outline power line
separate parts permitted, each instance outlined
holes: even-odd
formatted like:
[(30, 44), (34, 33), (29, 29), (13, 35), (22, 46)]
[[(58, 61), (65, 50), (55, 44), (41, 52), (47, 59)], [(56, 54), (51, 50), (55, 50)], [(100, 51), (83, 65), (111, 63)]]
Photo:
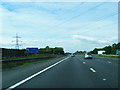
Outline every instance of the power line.
[[(112, 17), (120, 13), (112, 13), (112, 14), (103, 18), (102, 18), (98, 20), (96, 22), (103, 20), (103, 19), (107, 19), (109, 18)], [(113, 25), (117, 23), (109, 24), (109, 25), (104, 25), (105, 26)], [(95, 28), (97, 30), (100, 29), (101, 27)], [(85, 32), (88, 32), (89, 30), (83, 31), (82, 33), (84, 32), (85, 33)], [(92, 25), (92, 24), (89, 24), (89, 25)], [(86, 26), (85, 24), (84, 26)], [(88, 27), (88, 26), (87, 26)], [(102, 26), (103, 27), (103, 26)], [(90, 29), (91, 30), (91, 29)]]
[[(67, 20), (60, 23), (56, 25), (54, 25), (54, 27), (52, 29), (56, 27), (64, 24), (67, 23), (67, 22), (72, 20), (85, 14), (88, 12), (89, 12), (99, 7), (105, 3), (107, 2), (103, 2), (99, 4), (83, 12), (78, 15), (74, 16)], [(120, 12), (116, 13), (113, 13), (109, 15), (100, 17), (96, 22), (106, 19), (107, 19), (118, 14)], [(82, 26), (80, 27), (83, 28), (81, 27), (85, 28), (87, 26), (88, 28), (88, 25), (84, 25)], [(89, 31), (87, 30), (88, 31), (83, 31), (85, 32)], [(111, 24), (112, 25), (115, 23)], [(103, 25), (106, 26), (108, 25)], [(91, 24), (90, 23), (90, 25), (91, 25)], [(100, 27), (99, 26), (99, 28), (100, 28)]]
[[(96, 22), (98, 22), (109, 18), (112, 17), (120, 13), (120, 12), (119, 13), (112, 13), (113, 14), (107, 15), (107, 16), (103, 16), (98, 19)], [(82, 26), (81, 26), (81, 28), (88, 28), (88, 25), (86, 24)], [(108, 25), (104, 25), (104, 28), (105, 26), (109, 26), (110, 25), (110, 26), (116, 24), (116, 23), (113, 23)], [(91, 29), (82, 32), (80, 33), (84, 33), (89, 31), (90, 32)], [(99, 27), (94, 29), (100, 29), (101, 27)], [(89, 26), (93, 25), (93, 24), (89, 24)], [(103, 26), (102, 27), (103, 27)]]
[[(99, 7), (105, 3), (106, 3), (108, 2), (103, 2), (99, 4), (83, 12), (78, 15), (74, 16), (69, 19), (58, 24), (53, 26), (52, 29), (57, 27), (58, 26), (62, 25), (70, 21), (83, 15)], [(112, 14), (105, 16), (103, 16), (96, 21), (96, 22), (100, 21), (104, 19), (107, 19), (118, 14), (119, 13), (112, 13)], [(83, 25), (81, 28), (83, 27), (84, 29), (86, 26), (86, 25)], [(83, 31), (86, 32), (88, 31)], [(105, 26), (107, 26), (106, 24)], [(87, 26), (88, 27), (88, 24)], [(100, 28), (100, 27), (99, 26), (99, 28)]]
[[(112, 14), (103, 18), (98, 19), (100, 20), (94, 21), (97, 22), (107, 19), (116, 15), (118, 14), (116, 13), (112, 13)], [(83, 25), (85, 26), (81, 26), (85, 28), (86, 25)], [(92, 24), (89, 24), (90, 27)], [(88, 25), (87, 26), (88, 28)]]
[[(115, 12), (115, 13), (111, 13), (110, 15), (107, 15), (107, 16), (103, 16), (99, 18), (96, 22), (98, 22), (109, 18), (114, 16), (120, 13), (120, 12), (117, 13)], [(87, 28), (88, 26), (86, 23), (85, 25), (81, 26), (81, 28), (83, 27), (83, 28)], [(109, 25), (104, 25), (105, 26), (113, 25), (117, 23), (109, 24)], [(86, 31), (83, 31), (83, 32), (88, 32), (89, 30)], [(100, 29), (101, 27), (96, 28), (97, 29), (99, 28)], [(89, 24), (89, 26), (93, 24)], [(103, 26), (102, 26), (103, 27)]]
[[(112, 24), (105, 25), (101, 27), (94, 28), (95, 30), (101, 30), (102, 27), (106, 27), (109, 26), (109, 27), (118, 23), (112, 23)], [(88, 32), (89, 31), (89, 32), (92, 32), (93, 31), (93, 29), (91, 30), (90, 28), (89, 30), (85, 31), (84, 32)], [(82, 33), (83, 33), (83, 32)]]
[[(70, 12), (71, 11), (75, 10), (79, 8), (83, 5), (84, 5), (84, 2), (81, 2), (80, 4), (72, 8), (70, 8)], [(63, 13), (60, 17), (59, 15), (59, 18), (65, 15), (66, 13), (67, 12)]]
[(68, 22), (69, 21), (70, 21), (76, 18), (81, 16), (82, 15), (86, 14), (88, 12), (93, 10), (98, 7), (99, 7), (105, 3), (107, 2), (103, 2), (99, 4), (94, 7), (91, 8), (83, 12), (78, 15), (74, 16), (71, 18), (58, 24), (53, 27), (61, 25)]
[(113, 16), (117, 15), (119, 13), (114, 13), (110, 14), (111, 15), (101, 17), (98, 21), (100, 21), (104, 19), (106, 19)]
[[(62, 25), (65, 23), (66, 23), (71, 20), (73, 20), (73, 19), (78, 17), (82, 15), (87, 13), (88, 12), (93, 10), (98, 7), (99, 7), (105, 3), (107, 2), (103, 2), (99, 4), (94, 7), (91, 8), (83, 12), (82, 13), (71, 18), (58, 24), (53, 27), (53, 28), (57, 26)], [(105, 19), (109, 18), (118, 14), (119, 13), (112, 13), (112, 14), (105, 16), (103, 16), (96, 21), (97, 22), (102, 20)], [(84, 27), (86, 27), (86, 25), (81, 26)], [(87, 26), (88, 28), (88, 25)]]

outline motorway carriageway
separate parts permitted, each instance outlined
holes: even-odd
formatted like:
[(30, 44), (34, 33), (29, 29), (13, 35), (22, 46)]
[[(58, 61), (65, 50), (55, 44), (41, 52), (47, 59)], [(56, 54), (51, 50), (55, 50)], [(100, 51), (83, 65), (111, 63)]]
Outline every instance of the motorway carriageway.
[(2, 74), (3, 76), (2, 81), (3, 87), (4, 89), (13, 88), (118, 88), (118, 60), (116, 59), (111, 59), (100, 57), (93, 57), (93, 59), (84, 59), (84, 56), (82, 55), (76, 55), (73, 57), (69, 56), (51, 60), (43, 63), (39, 63), (34, 65), (27, 66), (22, 68), (18, 68), (13, 70), (8, 71), (4, 71)]

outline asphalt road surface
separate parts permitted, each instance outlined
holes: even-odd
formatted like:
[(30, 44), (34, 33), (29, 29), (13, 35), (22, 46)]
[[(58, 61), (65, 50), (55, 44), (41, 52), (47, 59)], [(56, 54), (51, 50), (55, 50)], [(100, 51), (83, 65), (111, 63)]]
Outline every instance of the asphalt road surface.
[(34, 65), (27, 66), (23, 68), (13, 69), (15, 70), (7, 71), (3, 72), (3, 88), (118, 88), (118, 60), (114, 59), (110, 59), (99, 57), (93, 57), (93, 59), (84, 59), (84, 56), (82, 55), (76, 55), (73, 57), (69, 56), (67, 57), (63, 57), (58, 59), (54, 59), (50, 61), (45, 62), (40, 64), (39, 63)]

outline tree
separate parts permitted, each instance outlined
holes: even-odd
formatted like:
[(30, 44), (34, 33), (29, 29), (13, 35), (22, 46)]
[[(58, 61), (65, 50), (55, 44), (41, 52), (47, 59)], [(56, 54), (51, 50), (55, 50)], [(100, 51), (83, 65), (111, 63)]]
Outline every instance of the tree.
[(58, 48), (59, 47), (51, 48), (48, 46), (44, 47), (46, 48), (41, 48), (39, 49), (39, 53), (44, 54), (64, 54), (64, 52), (63, 48), (60, 47)]
[(49, 49), (49, 46), (46, 46), (45, 49)]
[(111, 46), (107, 46), (102, 49), (104, 49), (106, 54), (111, 54), (112, 47)]
[(59, 47), (55, 47), (53, 50), (54, 54), (64, 54), (64, 52), (63, 48)]
[(97, 54), (99, 50), (104, 50), (101, 48), (97, 49), (99, 48), (95, 48), (92, 52), (92, 54)]
[(115, 43), (111, 45), (113, 46), (108, 45), (110, 46), (106, 46), (103, 48), (99, 48), (101, 49), (96, 48), (92, 51), (89, 51), (93, 54), (97, 54), (98, 50), (105, 50), (106, 54), (116, 54), (116, 50), (119, 49), (120, 49), (120, 42), (116, 43), (118, 44)]
[(116, 54), (117, 46), (118, 45), (114, 43), (112, 46), (112, 51), (111, 49), (112, 54)]

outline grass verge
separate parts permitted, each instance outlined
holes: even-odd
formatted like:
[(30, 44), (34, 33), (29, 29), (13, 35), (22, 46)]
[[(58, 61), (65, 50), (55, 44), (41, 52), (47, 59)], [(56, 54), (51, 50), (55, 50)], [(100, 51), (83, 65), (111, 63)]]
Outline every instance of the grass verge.
[(27, 56), (15, 57), (2, 57), (3, 61), (4, 60), (17, 59), (21, 59), (34, 58), (39, 57), (37, 58), (41, 57), (45, 57), (48, 56), (46, 57), (53, 56), (55, 57), (57, 55), (51, 54), (34, 54), (32, 55)]
[(6, 71), (18, 68), (30, 65), (39, 63), (46, 62), (46, 61), (58, 58), (65, 56), (63, 55), (56, 55), (52, 58), (46, 59), (36, 59), (30, 60), (26, 61), (28, 60), (23, 61), (11, 62), (6, 62), (2, 63), (2, 71)]
[(92, 56), (100, 57), (109, 58), (116, 59), (120, 59), (120, 56), (113, 56), (101, 55), (94, 55)]

